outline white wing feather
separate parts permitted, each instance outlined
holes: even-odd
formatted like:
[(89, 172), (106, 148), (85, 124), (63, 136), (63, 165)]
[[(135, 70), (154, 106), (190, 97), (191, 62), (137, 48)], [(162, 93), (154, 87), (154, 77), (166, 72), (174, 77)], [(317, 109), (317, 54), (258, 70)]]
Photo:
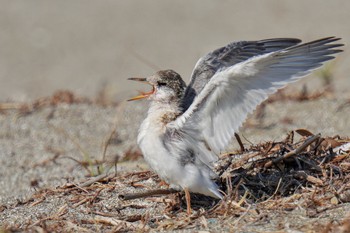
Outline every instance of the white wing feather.
[(335, 58), (331, 55), (342, 51), (334, 49), (343, 45), (330, 43), (339, 39), (331, 37), (292, 47), (282, 50), (254, 57), (217, 72), (210, 80), (194, 100), (185, 113), (169, 126), (182, 131), (186, 133), (186, 131), (197, 132), (195, 140), (204, 140), (214, 153), (212, 158), (202, 158), (206, 164), (217, 159), (216, 155), (226, 148), (230, 142), (234, 134), (242, 125), (249, 113), (253, 112), (258, 105), (269, 97), (268, 96), (284, 86), (301, 78), (308, 74), (313, 70), (321, 66), (323, 62)]

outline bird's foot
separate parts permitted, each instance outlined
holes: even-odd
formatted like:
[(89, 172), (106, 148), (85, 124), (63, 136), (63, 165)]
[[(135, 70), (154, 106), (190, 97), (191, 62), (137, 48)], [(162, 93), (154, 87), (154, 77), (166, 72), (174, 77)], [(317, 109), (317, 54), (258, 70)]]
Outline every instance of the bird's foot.
[(171, 186), (163, 180), (161, 180), (158, 184), (159, 187), (164, 186), (166, 186), (168, 188)]

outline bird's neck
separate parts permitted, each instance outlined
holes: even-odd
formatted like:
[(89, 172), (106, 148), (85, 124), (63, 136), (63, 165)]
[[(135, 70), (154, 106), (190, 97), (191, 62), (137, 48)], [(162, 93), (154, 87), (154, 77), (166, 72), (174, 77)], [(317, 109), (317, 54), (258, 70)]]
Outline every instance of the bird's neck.
[(175, 120), (178, 116), (182, 114), (182, 110), (180, 102), (180, 101), (173, 100), (175, 101), (154, 101), (156, 100), (152, 101), (149, 109), (147, 118), (148, 118), (153, 122), (157, 124), (164, 125), (165, 125)]

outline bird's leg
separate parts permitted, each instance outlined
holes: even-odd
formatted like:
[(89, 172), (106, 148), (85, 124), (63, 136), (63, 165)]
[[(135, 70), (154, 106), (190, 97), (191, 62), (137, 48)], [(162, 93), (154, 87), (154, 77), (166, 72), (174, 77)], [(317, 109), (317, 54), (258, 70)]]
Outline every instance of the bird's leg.
[(184, 188), (185, 194), (186, 203), (187, 207), (187, 214), (190, 215), (191, 215), (191, 204), (190, 193), (187, 188)]

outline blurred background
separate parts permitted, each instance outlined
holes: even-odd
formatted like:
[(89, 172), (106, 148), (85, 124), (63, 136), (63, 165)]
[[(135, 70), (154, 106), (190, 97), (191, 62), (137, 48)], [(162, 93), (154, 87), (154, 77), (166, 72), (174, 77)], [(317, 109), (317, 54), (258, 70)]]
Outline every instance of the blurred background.
[[(276, 37), (295, 37), (308, 41), (328, 36), (342, 37), (345, 44), (350, 44), (350, 1), (341, 0), (325, 1), (313, 0), (305, 1), (257, 0), (239, 1), (183, 0), (179, 1), (161, 0), (147, 1), (139, 0), (118, 1), (114, 0), (92, 1), (94, 0), (56, 1), (36, 0), (26, 1), (0, 0), (0, 101), (25, 101), (49, 95), (58, 90), (70, 90), (81, 96), (94, 97), (102, 90), (111, 98), (119, 101), (135, 94), (139, 84), (129, 82), (125, 79), (134, 76), (149, 76), (159, 69), (175, 69), (187, 82), (197, 60), (208, 52), (235, 40), (255, 40)], [(343, 52), (333, 65), (332, 71), (336, 80), (335, 85), (337, 92), (349, 98), (349, 52)], [(312, 78), (306, 81), (310, 87), (314, 87)]]

